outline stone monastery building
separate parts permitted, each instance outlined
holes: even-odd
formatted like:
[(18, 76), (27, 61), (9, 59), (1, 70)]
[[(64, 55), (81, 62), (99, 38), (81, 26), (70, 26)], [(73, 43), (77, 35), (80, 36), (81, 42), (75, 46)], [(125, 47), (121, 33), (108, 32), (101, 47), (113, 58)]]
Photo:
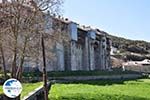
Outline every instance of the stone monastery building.
[[(62, 27), (62, 31), (64, 30), (66, 31), (59, 34), (65, 34), (67, 42), (55, 43), (56, 44), (52, 47), (56, 49), (55, 50), (54, 55), (55, 53), (55, 61), (51, 61), (51, 62), (47, 64), (47, 70), (50, 71), (74, 71), (81, 70), (85, 71), (96, 70), (107, 70), (111, 68), (110, 59), (110, 53), (111, 41), (109, 38), (107, 33), (98, 29), (92, 29), (91, 27), (81, 26), (78, 24), (74, 22), (67, 19), (61, 18), (60, 16), (56, 18), (53, 18), (53, 25), (57, 23), (57, 22), (61, 22)], [(48, 18), (47, 17), (47, 22), (49, 22)]]

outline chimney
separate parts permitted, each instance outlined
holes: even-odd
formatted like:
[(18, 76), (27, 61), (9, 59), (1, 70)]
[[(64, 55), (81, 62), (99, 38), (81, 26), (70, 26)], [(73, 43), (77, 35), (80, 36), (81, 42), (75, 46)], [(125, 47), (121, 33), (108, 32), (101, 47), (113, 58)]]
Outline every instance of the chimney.
[(50, 15), (50, 11), (48, 9), (47, 14), (48, 15)]
[(54, 19), (56, 16), (56, 14), (53, 14)]
[(64, 21), (64, 17), (62, 17), (63, 22)]
[(68, 18), (65, 18), (65, 21), (68, 21)]
[(61, 19), (61, 16), (59, 14), (58, 18)]
[(83, 28), (86, 28), (85, 24), (84, 26), (83, 24)]

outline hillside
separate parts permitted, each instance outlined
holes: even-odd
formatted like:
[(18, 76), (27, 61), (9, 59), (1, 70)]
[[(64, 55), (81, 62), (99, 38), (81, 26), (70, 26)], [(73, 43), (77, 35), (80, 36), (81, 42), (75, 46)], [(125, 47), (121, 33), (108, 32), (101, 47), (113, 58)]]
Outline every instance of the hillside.
[(132, 40), (119, 37), (115, 36), (109, 35), (112, 41), (112, 46), (117, 49), (118, 53), (117, 51), (113, 56), (120, 59), (120, 58), (126, 60), (140, 61), (146, 59), (150, 59), (150, 42), (136, 40)]

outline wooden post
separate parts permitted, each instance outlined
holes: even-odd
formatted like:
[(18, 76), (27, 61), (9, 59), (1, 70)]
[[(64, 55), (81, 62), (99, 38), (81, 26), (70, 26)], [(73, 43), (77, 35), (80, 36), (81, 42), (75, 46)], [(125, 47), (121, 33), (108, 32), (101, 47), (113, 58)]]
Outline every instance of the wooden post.
[(42, 49), (43, 61), (43, 75), (44, 89), (44, 99), (47, 100), (48, 100), (48, 96), (47, 83), (47, 78), (46, 65), (46, 61), (45, 52), (44, 39), (43, 35), (42, 33), (41, 40)]

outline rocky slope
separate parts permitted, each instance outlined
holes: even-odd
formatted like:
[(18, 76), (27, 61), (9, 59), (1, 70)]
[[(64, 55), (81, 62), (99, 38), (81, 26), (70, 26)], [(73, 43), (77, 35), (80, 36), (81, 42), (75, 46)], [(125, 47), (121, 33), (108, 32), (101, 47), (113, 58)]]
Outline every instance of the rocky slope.
[(141, 61), (142, 60), (146, 59), (150, 59), (150, 42), (136, 40), (132, 40), (119, 37), (115, 36), (109, 35), (112, 41), (112, 46), (118, 50), (116, 51), (118, 52), (114, 53), (113, 57), (125, 60)]

